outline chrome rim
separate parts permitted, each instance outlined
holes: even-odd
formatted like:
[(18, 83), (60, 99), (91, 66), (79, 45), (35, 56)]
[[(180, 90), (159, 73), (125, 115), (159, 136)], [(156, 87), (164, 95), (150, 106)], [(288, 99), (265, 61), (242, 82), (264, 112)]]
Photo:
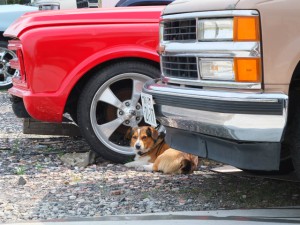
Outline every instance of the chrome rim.
[(140, 96), (143, 85), (146, 81), (150, 79), (148, 76), (136, 73), (125, 73), (114, 77), (102, 85), (95, 94), (90, 109), (90, 118), (93, 130), (101, 142), (110, 149), (115, 152), (127, 155), (133, 155), (134, 151), (130, 148), (129, 143), (124, 140), (124, 136), (129, 128), (137, 126), (142, 122), (143, 116), (142, 107), (140, 101)]
[(12, 82), (12, 77), (16, 75), (19, 72), (16, 70), (11, 68), (9, 61), (10, 60), (13, 58), (17, 58), (16, 57), (15, 53), (5, 48), (1, 48), (0, 46), (0, 87), (4, 87), (10, 85)]

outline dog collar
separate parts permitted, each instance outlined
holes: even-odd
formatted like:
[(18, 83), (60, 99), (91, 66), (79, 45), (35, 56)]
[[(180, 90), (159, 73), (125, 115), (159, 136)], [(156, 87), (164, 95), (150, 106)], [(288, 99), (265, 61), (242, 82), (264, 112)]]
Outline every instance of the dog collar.
[(143, 153), (141, 152), (136, 153), (140, 156), (142, 156), (146, 154), (148, 152)]

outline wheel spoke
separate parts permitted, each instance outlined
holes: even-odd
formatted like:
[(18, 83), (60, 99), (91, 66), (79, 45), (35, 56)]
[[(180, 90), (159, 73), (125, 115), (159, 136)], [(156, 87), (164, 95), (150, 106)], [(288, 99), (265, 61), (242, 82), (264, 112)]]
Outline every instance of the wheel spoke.
[(0, 61), (4, 61), (3, 60), (5, 53), (5, 49), (4, 48), (0, 48)]
[(114, 132), (124, 121), (125, 120), (121, 117), (120, 117), (116, 119), (107, 123), (100, 125), (98, 125), (98, 129), (100, 129), (103, 134), (104, 134), (108, 141), (109, 138)]
[(12, 75), (8, 73), (8, 67), (4, 68), (6, 69), (2, 69), (2, 73), (0, 74), (3, 74), (4, 80), (6, 81), (8, 77), (12, 76)]
[(107, 103), (116, 107), (117, 108), (121, 108), (122, 104), (122, 103), (117, 97), (111, 90), (110, 88), (107, 88), (100, 97), (100, 99), (99, 100)]
[(144, 82), (137, 80), (133, 80), (133, 89), (132, 93), (131, 102), (133, 104), (130, 104), (134, 107), (136, 106), (140, 98), (141, 93)]

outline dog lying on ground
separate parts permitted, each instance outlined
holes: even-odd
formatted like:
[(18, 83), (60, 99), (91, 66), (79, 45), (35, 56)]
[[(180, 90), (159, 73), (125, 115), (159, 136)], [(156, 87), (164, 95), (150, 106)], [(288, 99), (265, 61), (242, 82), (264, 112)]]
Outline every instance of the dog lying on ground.
[(145, 127), (132, 128), (129, 133), (128, 138), (131, 139), (130, 145), (134, 149), (136, 154), (133, 162), (126, 163), (125, 166), (128, 167), (142, 168), (148, 171), (160, 171), (164, 173), (171, 174), (188, 174), (193, 172), (197, 168), (198, 162), (198, 157), (188, 153), (186, 153), (170, 148), (168, 144), (165, 142), (164, 137), (160, 136), (158, 131), (154, 128), (149, 126), (143, 126)]

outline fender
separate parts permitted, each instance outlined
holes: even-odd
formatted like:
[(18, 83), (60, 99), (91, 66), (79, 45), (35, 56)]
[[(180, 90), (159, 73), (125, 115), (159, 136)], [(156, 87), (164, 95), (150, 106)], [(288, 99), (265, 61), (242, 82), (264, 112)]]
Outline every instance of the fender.
[[(64, 81), (59, 89), (55, 94), (60, 95), (64, 98), (63, 99), (67, 100), (67, 98), (74, 87), (81, 78), (86, 75), (86, 73), (97, 66), (109, 61), (117, 59), (126, 58), (135, 58), (146, 59), (155, 62), (159, 63), (159, 57), (157, 53), (153, 49), (145, 48), (141, 48), (141, 46), (135, 45), (123, 45), (125, 46), (120, 46), (108, 49), (98, 52), (79, 64), (69, 75)], [(66, 100), (64, 104), (65, 106)]]
[[(114, 48), (106, 49), (105, 51), (101, 51), (91, 56), (82, 62), (76, 67), (72, 71), (67, 78), (63, 82), (57, 92), (51, 93), (35, 93), (34, 95), (30, 92), (23, 92), (22, 95), (25, 107), (30, 116), (38, 120), (52, 122), (61, 122), (63, 117), (64, 109), (69, 95), (72, 90), (78, 81), (89, 71), (95, 67), (111, 60), (125, 58), (134, 58), (147, 59), (159, 63), (159, 57), (157, 53), (152, 49), (146, 48), (142, 48), (136, 45), (129, 45), (125, 46), (119, 46)], [(20, 96), (17, 89), (13, 87), (9, 91), (12, 95)]]

